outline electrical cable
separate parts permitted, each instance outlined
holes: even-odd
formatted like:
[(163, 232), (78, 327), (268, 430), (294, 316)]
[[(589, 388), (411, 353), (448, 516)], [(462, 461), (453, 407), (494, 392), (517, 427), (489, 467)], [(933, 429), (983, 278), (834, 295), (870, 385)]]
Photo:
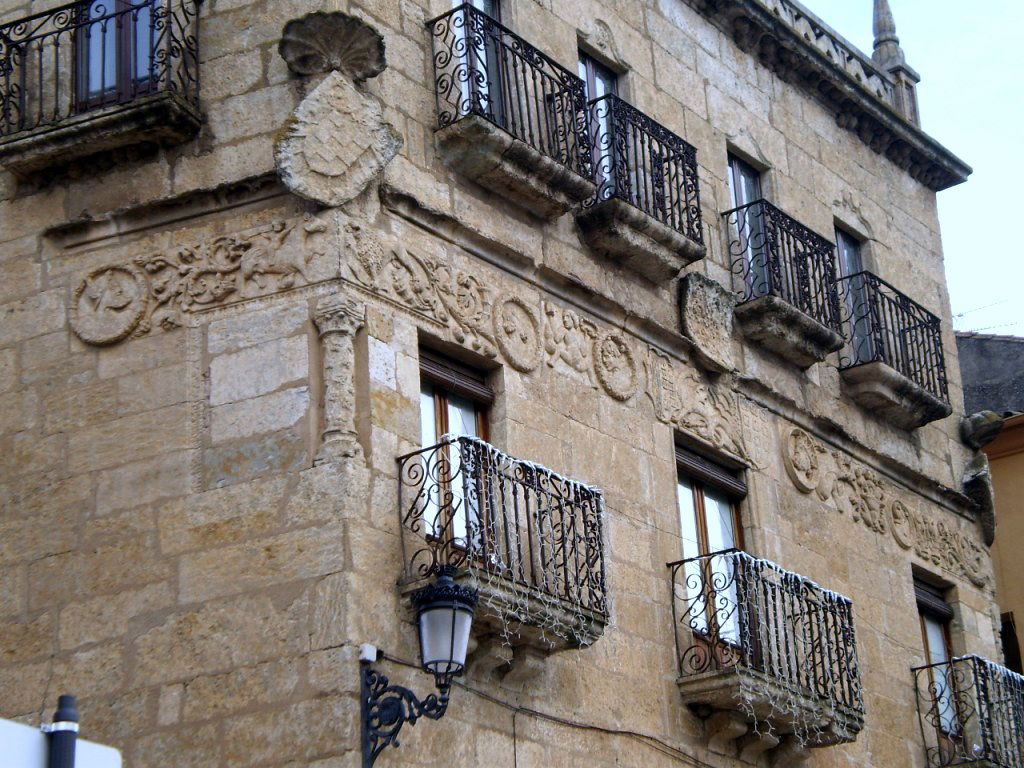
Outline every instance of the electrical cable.
[[(505, 701), (465, 683), (454, 681), (455, 685), (478, 697), (512, 712), (512, 731), (514, 765), (518, 767), (516, 717), (519, 713), (577, 729), (594, 731), (608, 735), (630, 738), (652, 749), (696, 768), (714, 768), (709, 764), (701, 761), (677, 747), (656, 736), (640, 732), (588, 723), (584, 723)], [(414, 669), (421, 669), (418, 664), (391, 655), (380, 650), (380, 658)]]

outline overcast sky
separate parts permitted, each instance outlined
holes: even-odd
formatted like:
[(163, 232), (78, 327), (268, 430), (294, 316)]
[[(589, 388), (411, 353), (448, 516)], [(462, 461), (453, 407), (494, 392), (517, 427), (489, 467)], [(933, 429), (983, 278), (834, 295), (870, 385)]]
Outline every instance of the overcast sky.
[[(890, 0), (900, 41), (909, 65), (922, 77), (918, 92), (923, 129), (975, 169), (968, 182), (938, 194), (946, 267), (956, 329), (1024, 336), (1024, 245), (1016, 242), (1013, 227), (1020, 223), (1024, 233), (1024, 197), (1010, 181), (1024, 178), (1024, 53), (1019, 31), (1024, 25), (1024, 4), (1019, 0), (990, 0), (966, 3), (961, 0)], [(871, 54), (873, 0), (801, 0), (810, 10), (863, 51)]]

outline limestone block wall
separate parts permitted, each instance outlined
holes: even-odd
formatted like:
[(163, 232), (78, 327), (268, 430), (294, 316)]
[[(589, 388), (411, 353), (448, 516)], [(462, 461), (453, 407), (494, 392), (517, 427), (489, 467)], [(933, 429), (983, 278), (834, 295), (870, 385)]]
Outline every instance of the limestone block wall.
[[(969, 452), (959, 441), (960, 392), (933, 193), (868, 148), (806, 93), (780, 80), (681, 0), (505, 2), (505, 24), (573, 70), (580, 45), (621, 70), (625, 98), (697, 147), (708, 257), (689, 268), (732, 288), (725, 243), (726, 157), (731, 148), (766, 168), (766, 193), (779, 207), (829, 238), (837, 221), (867, 239), (867, 265), (943, 318), (954, 416), (908, 434), (863, 411), (843, 395), (834, 357), (804, 373), (731, 334), (732, 372), (709, 374), (679, 332), (676, 281), (655, 285), (586, 249), (570, 215), (545, 224), (447, 170), (436, 151), (431, 43), (424, 21), (449, 8), (443, 0), (295, 2), (206, 0), (200, 16), (203, 128), (197, 140), (85, 173), (20, 184), (3, 175), (0, 222), (0, 628), (0, 716), (38, 723), (62, 691), (79, 694), (84, 736), (122, 748), (129, 766), (358, 765), (358, 643), (373, 642), (396, 658), (415, 660), (417, 637), (396, 582), (402, 566), (395, 457), (419, 445), (419, 346), (437, 344), (488, 370), (496, 395), (490, 440), (504, 451), (603, 489), (610, 623), (597, 643), (544, 658), (531, 678), (471, 669), (443, 721), (418, 724), (382, 760), (394, 765), (740, 765), (737, 759), (709, 752), (703, 724), (678, 699), (667, 562), (680, 558), (674, 442), (680, 435), (742, 462), (751, 492), (740, 509), (748, 549), (852, 598), (866, 699), (866, 726), (855, 744), (813, 751), (810, 766), (924, 765), (909, 668), (923, 661), (911, 580), (916, 566), (950, 583), (956, 650), (999, 658), (991, 563), (960, 483)], [(403, 140), (397, 155), (354, 201), (328, 209), (290, 194), (275, 178), (274, 143), (294, 110), (325, 78), (290, 74), (276, 50), (284, 22), (319, 9), (359, 16), (384, 36), (388, 68), (359, 87)], [(391, 677), (425, 694), (430, 678), (390, 660), (380, 666)], [(4, 20), (47, 7), (25, 2), (0, 4)]]

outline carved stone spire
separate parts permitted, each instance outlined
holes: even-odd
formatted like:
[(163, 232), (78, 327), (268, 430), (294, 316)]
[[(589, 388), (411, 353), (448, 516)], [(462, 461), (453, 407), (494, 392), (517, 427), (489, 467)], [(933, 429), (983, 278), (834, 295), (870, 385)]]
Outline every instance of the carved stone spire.
[(874, 49), (872, 58), (883, 69), (888, 70), (905, 63), (904, 55), (899, 43), (899, 39), (896, 34), (895, 21), (888, 0), (874, 0), (873, 30), (874, 34)]
[(898, 38), (889, 0), (874, 0), (873, 30), (874, 34), (874, 47), (872, 58), (876, 65), (890, 76), (895, 85), (892, 98), (892, 105), (911, 123), (919, 126), (919, 119), (915, 87), (920, 79), (916, 72), (906, 64), (905, 57)]

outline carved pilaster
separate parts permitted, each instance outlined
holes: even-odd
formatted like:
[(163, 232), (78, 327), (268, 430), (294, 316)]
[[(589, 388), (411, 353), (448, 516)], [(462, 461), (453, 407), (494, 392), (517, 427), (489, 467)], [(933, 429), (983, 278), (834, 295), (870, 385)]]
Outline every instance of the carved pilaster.
[(355, 402), (354, 371), (355, 356), (354, 341), (355, 335), (364, 324), (365, 308), (362, 304), (336, 296), (320, 303), (314, 315), (322, 345), (324, 378), (324, 426), (321, 443), (315, 462), (319, 464), (363, 455), (355, 426)]

